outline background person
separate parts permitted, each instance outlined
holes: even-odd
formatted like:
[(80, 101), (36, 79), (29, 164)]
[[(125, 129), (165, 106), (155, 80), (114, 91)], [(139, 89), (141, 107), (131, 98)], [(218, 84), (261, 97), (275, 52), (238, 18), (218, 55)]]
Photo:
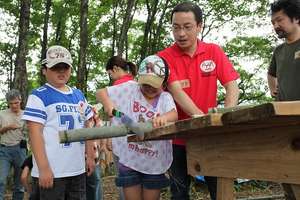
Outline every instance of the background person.
[[(134, 79), (137, 73), (137, 67), (134, 63), (127, 61), (121, 57), (119, 56), (112, 56), (108, 61), (106, 65), (106, 70), (112, 82), (112, 85), (118, 85)], [(120, 138), (116, 138), (112, 139), (108, 139), (107, 144), (107, 149), (111, 151), (115, 145), (115, 149), (117, 149), (116, 146)], [(113, 158), (115, 169), (115, 171), (118, 175), (117, 165), (118, 167), (118, 152), (114, 150), (113, 154)], [(125, 200), (124, 196), (123, 191), (121, 187), (118, 187), (119, 193), (119, 199), (121, 200)]]
[(32, 187), (31, 178), (31, 171), (33, 166), (32, 159), (32, 154), (25, 159), (25, 160), (22, 165), (21, 180), (22, 185), (24, 186), (26, 190), (29, 194), (29, 200), (39, 200), (39, 187)]
[[(271, 4), (271, 20), (273, 27), (279, 38), (285, 39), (285, 42), (278, 46), (274, 50), (270, 66), (269, 66), (267, 78), (270, 91), (271, 95), (276, 98), (277, 101), (293, 101), (300, 100), (300, 91), (299, 87), (300, 79), (300, 0), (278, 0)], [(282, 184), (285, 191), (286, 199), (295, 199), (292, 189), (289, 184)]]
[[(86, 194), (87, 200), (102, 200), (103, 198), (103, 191), (101, 174), (100, 159), (100, 153), (104, 151), (105, 151), (106, 145), (106, 140), (104, 139), (94, 140), (93, 148), (95, 156), (95, 169), (91, 175), (87, 176), (86, 185)], [(101, 120), (98, 115), (98, 112), (95, 106), (92, 109), (94, 113), (91, 127), (100, 127), (101, 125)]]
[(22, 99), (19, 90), (13, 89), (6, 93), (6, 99), (9, 108), (0, 112), (0, 200), (4, 200), (5, 189), (7, 178), (9, 174), (12, 166), (14, 170), (13, 196), (12, 197), (13, 200), (22, 200), (24, 195), (24, 189), (20, 181), (21, 169), (22, 164), (26, 157), (26, 151), (27, 149), (24, 128), (24, 123), (21, 119), (23, 112), (21, 108), (21, 103)]

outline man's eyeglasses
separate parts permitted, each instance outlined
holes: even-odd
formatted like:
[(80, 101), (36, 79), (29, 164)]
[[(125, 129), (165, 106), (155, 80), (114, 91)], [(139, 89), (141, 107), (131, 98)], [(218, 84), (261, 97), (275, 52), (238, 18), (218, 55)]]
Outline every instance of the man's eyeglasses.
[(173, 32), (177, 33), (181, 31), (182, 30), (185, 32), (189, 32), (193, 30), (195, 26), (196, 25), (184, 25), (186, 26), (173, 25), (172, 28)]

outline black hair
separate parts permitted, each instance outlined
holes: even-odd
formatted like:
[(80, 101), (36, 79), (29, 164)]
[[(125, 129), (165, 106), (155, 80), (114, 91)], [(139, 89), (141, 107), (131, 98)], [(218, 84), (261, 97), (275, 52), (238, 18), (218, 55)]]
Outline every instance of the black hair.
[(171, 21), (172, 23), (173, 15), (174, 13), (179, 12), (192, 12), (194, 14), (197, 25), (203, 22), (203, 13), (200, 7), (196, 4), (192, 2), (188, 1), (177, 4), (173, 9), (171, 15)]
[(106, 70), (112, 70), (114, 66), (115, 66), (119, 67), (125, 71), (131, 72), (130, 73), (134, 76), (138, 75), (137, 74), (137, 67), (134, 63), (126, 61), (126, 60), (119, 56), (112, 56), (108, 61), (106, 65)]
[(300, 0), (278, 0), (271, 4), (271, 12), (272, 16), (273, 14), (282, 10), (291, 20), (296, 19), (296, 20), (298, 19), (299, 20), (298, 24), (300, 25)]
[(167, 87), (167, 82), (169, 78), (170, 73), (169, 66), (165, 59), (161, 57), (159, 57), (163, 60), (165, 67), (164, 76), (164, 80), (162, 84), (163, 88)]

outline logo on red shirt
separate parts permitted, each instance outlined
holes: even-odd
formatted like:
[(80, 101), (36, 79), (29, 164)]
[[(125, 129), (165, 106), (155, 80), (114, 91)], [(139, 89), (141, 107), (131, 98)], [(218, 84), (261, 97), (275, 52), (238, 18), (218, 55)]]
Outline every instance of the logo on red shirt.
[(204, 61), (200, 64), (200, 68), (202, 72), (207, 73), (211, 72), (215, 69), (216, 65), (213, 60), (206, 60)]

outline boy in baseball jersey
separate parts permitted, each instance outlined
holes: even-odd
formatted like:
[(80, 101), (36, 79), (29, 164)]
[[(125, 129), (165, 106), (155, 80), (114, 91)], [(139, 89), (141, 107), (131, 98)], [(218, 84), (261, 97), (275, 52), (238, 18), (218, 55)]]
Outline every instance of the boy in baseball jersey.
[[(86, 121), (93, 117), (93, 113), (84, 96), (80, 90), (69, 87), (67, 83), (70, 77), (71, 73), (72, 60), (70, 52), (62, 46), (51, 46), (46, 53), (46, 58), (42, 61), (43, 73), (46, 77), (47, 83), (41, 87), (32, 91), (31, 95), (29, 96), (23, 117), (27, 122), (33, 155), (33, 167), (32, 171), (33, 185), (40, 187), (40, 199), (65, 199), (63, 198), (86, 200), (85, 188), (86, 176), (86, 171), (91, 174), (95, 165), (93, 155), (93, 150), (92, 141), (86, 142), (77, 142), (61, 144), (59, 142), (58, 132), (63, 130), (83, 128)], [(85, 162), (85, 152), (87, 157)]]

